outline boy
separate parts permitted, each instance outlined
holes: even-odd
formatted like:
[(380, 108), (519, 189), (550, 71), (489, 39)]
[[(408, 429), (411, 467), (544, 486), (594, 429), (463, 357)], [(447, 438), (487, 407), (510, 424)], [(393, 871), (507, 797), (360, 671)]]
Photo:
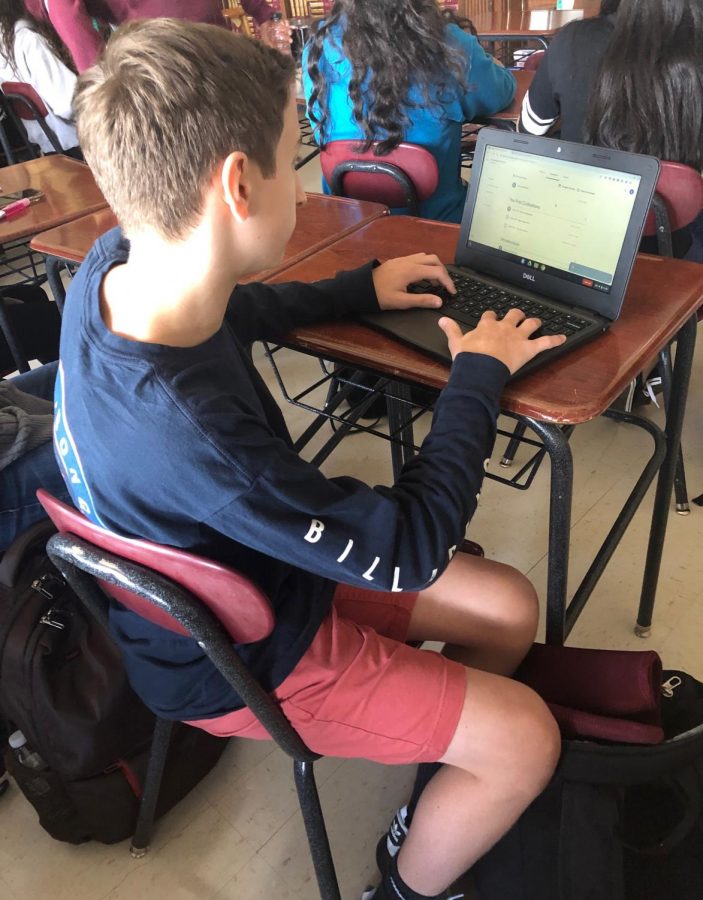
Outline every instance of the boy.
[[(449, 384), (437, 402), (432, 433), (393, 487), (370, 487), (352, 478), (327, 478), (295, 454), (279, 409), (250, 361), (246, 348), (256, 339), (274, 340), (297, 324), (371, 309), (440, 304), (436, 296), (407, 294), (407, 285), (424, 277), (452, 289), (447, 272), (435, 257), (421, 254), (365, 267), (316, 284), (235, 286), (238, 279), (278, 261), (294, 226), (296, 202), (305, 202), (294, 168), (298, 139), (293, 62), (273, 50), (213, 27), (164, 19), (128, 25), (113, 37), (100, 63), (80, 78), (75, 100), (80, 144), (130, 243), (117, 230), (98, 240), (72, 283), (64, 317), (61, 364), (57, 386), (56, 443), (75, 503), (94, 521), (116, 531), (191, 550), (229, 563), (259, 584), (272, 601), (277, 623), (269, 639), (237, 649), (314, 751), (391, 763), (444, 762), (417, 804), (411, 828), (397, 857), (381, 849), (383, 884), (364, 893), (374, 899), (443, 897), (446, 888), (500, 837), (549, 779), (558, 757), (559, 735), (547, 708), (533, 692), (508, 678), (533, 642), (538, 619), (534, 589), (518, 572), (491, 561), (454, 553), (472, 513), (494, 437), (499, 395), (509, 373), (560, 338), (529, 339), (540, 323), (512, 310), (501, 322), (491, 313), (466, 337), (451, 321), (442, 323), (455, 359)], [(266, 735), (193, 641), (163, 631), (113, 604), (110, 621), (134, 687), (157, 714), (204, 725), (215, 734)], [(448, 642), (444, 656), (411, 648), (404, 642), (425, 639)]]

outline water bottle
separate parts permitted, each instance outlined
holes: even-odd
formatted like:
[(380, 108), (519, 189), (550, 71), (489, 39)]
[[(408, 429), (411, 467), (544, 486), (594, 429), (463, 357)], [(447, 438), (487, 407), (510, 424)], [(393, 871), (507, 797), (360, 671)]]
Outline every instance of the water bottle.
[(26, 738), (21, 730), (12, 733), (8, 740), (9, 745), (20, 764), (27, 768), (33, 769), (39, 771), (45, 770), (48, 767), (39, 754), (28, 746)]
[[(8, 742), (19, 764), (24, 768), (39, 773), (45, 771), (49, 768), (40, 755), (29, 747), (23, 732), (18, 730), (10, 735)], [(24, 781), (24, 787), (29, 795), (42, 796), (50, 791), (50, 783), (43, 777), (38, 775)]]
[(272, 24), (271, 30), (273, 45), (278, 51), (287, 55), (291, 55), (291, 46), (288, 26), (284, 19), (281, 12), (277, 11), (272, 14), (271, 19)]

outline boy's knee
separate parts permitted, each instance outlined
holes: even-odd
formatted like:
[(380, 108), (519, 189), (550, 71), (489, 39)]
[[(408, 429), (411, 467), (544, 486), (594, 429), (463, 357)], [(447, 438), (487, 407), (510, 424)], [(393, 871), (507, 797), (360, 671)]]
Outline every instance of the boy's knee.
[(525, 688), (527, 701), (523, 720), (520, 726), (521, 733), (516, 741), (519, 751), (520, 760), (533, 786), (534, 794), (541, 792), (550, 780), (559, 760), (561, 752), (561, 738), (558, 725), (546, 704), (535, 692)]
[(536, 634), (539, 620), (539, 602), (537, 593), (531, 581), (517, 569), (506, 566), (503, 577), (504, 589), (510, 600), (509, 606), (510, 624), (528, 643), (532, 643)]

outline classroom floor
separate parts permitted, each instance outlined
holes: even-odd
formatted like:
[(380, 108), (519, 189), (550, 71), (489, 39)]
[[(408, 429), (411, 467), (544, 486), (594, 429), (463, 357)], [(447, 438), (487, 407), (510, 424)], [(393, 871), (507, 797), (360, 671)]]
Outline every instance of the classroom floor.
[[(232, 741), (217, 768), (158, 825), (150, 853), (139, 862), (130, 858), (127, 843), (110, 847), (94, 844), (72, 847), (54, 841), (39, 827), (33, 810), (14, 786), (0, 801), (0, 900), (313, 900), (318, 897), (293, 787), (291, 765), (268, 743)], [(568, 642), (580, 646), (659, 650), (667, 667), (681, 667), (703, 680), (703, 507), (692, 506), (690, 517), (670, 516), (652, 638), (644, 642), (633, 634), (653, 490), (649, 494)], [(362, 762), (325, 759), (317, 763), (318, 780), (344, 900), (356, 900), (365, 885), (375, 880), (374, 847), (396, 807), (406, 800), (413, 775), (411, 768), (393, 768)], [(632, 472), (643, 457), (641, 431), (602, 419), (577, 428), (572, 440), (575, 468), (570, 585), (578, 582), (632, 483)], [(543, 597), (546, 577), (546, 527), (549, 491), (548, 471), (543, 467), (530, 490), (524, 493), (487, 481), (469, 535), (484, 546), (486, 555), (512, 564), (529, 575)], [(391, 483), (387, 444), (363, 435), (352, 435), (345, 440), (323, 467), (326, 474), (353, 474), (372, 483)], [(703, 342), (698, 347), (683, 443), (690, 494), (696, 497), (703, 489)], [(320, 372), (317, 363), (298, 354), (286, 353), (283, 364), (287, 381), (310, 384)], [(286, 413), (294, 437), (301, 432), (308, 415), (287, 406)], [(318, 189), (317, 172), (313, 164), (304, 168), (306, 188)], [(258, 360), (275, 396), (280, 396), (265, 359)], [(661, 422), (662, 413), (654, 407), (646, 407), (647, 414)], [(504, 445), (501, 438), (492, 457), (496, 467)]]

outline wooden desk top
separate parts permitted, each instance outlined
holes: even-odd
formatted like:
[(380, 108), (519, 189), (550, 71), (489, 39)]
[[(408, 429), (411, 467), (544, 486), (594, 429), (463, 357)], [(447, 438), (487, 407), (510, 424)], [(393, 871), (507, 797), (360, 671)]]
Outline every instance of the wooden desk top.
[[(298, 209), (296, 228), (285, 250), (284, 257), (280, 263), (246, 280), (262, 280), (270, 278), (280, 271), (367, 223), (387, 214), (387, 208), (380, 204), (310, 193), (306, 204)], [(107, 208), (44, 232), (36, 236), (31, 243), (32, 248), (40, 252), (77, 262), (82, 262), (96, 238), (117, 225), (117, 221), (111, 209)]]
[(521, 112), (523, 100), (534, 78), (535, 72), (530, 70), (519, 69), (512, 72), (516, 79), (516, 91), (513, 100), (509, 106), (502, 110), (489, 116), (485, 117), (485, 121), (491, 122), (496, 121), (502, 122), (511, 121), (517, 125)]
[(242, 280), (246, 282), (255, 280), (260, 281), (267, 280), (333, 242), (351, 233), (362, 226), (388, 214), (388, 208), (381, 204), (308, 192), (306, 205), (298, 208), (296, 228), (286, 247), (283, 258), (279, 264)]
[(5, 221), (0, 222), (0, 243), (21, 239), (106, 207), (106, 202), (95, 182), (88, 166), (69, 157), (58, 155), (52, 155), (0, 169), (0, 195), (32, 187), (44, 192), (44, 198), (19, 214)]
[[(703, 302), (703, 265), (642, 255), (637, 260), (620, 319), (605, 334), (506, 387), (501, 401), (503, 409), (548, 422), (577, 424), (596, 417), (612, 403), (636, 375), (674, 335)], [(339, 270), (352, 268), (375, 256), (382, 260), (421, 251), (436, 253), (446, 264), (453, 261), (460, 226), (406, 217), (388, 217), (369, 224), (275, 277), (273, 281), (295, 280), (310, 281), (331, 276)], [(321, 324), (297, 329), (284, 341), (287, 345), (331, 359), (350, 363), (404, 380), (442, 388), (448, 380), (448, 366), (355, 322)]]

